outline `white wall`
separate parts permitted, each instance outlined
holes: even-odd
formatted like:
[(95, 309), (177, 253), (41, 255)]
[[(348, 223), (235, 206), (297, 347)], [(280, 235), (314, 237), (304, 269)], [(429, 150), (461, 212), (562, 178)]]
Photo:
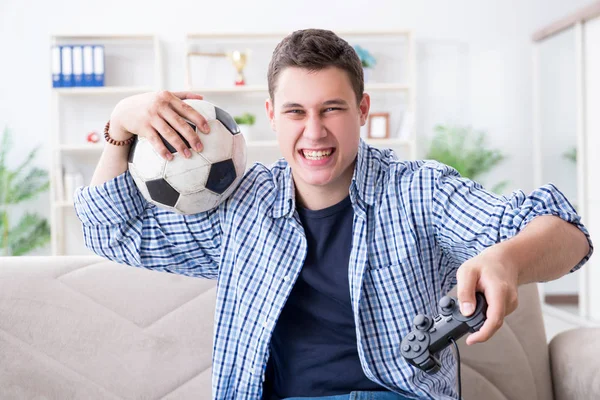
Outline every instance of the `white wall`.
[[(184, 36), (186, 32), (291, 30), (309, 27), (349, 30), (413, 29), (416, 33), (418, 65), (418, 134), (427, 136), (436, 123), (464, 123), (489, 132), (491, 144), (501, 148), (510, 159), (487, 179), (491, 184), (504, 179), (510, 179), (509, 189), (533, 190), (532, 153), (531, 33), (540, 27), (589, 3), (585, 0), (502, 0), (408, 1), (361, 0), (284, 2), (280, 0), (230, 1), (191, 1), (173, 0), (161, 4), (138, 0), (107, 0), (95, 3), (71, 0), (40, 1), (1, 0), (0, 8), (0, 129), (7, 123), (18, 137), (15, 150), (11, 155), (15, 163), (34, 143), (48, 148), (50, 113), (49, 35), (66, 33), (112, 33), (157, 32), (163, 41), (164, 55), (170, 61), (166, 67), (166, 84), (168, 89), (179, 90), (184, 86), (183, 72)], [(49, 215), (47, 197), (29, 207), (40, 207), (42, 213)], [(46, 151), (40, 154), (39, 164), (49, 165), (50, 153)]]

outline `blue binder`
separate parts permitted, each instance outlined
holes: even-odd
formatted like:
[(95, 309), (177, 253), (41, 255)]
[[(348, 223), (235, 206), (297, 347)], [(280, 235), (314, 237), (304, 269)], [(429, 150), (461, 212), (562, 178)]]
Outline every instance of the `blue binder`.
[(105, 69), (104, 56), (104, 45), (94, 45), (93, 49), (94, 69), (93, 67), (94, 81), (94, 86), (104, 86)]
[(72, 47), (72, 57), (73, 71), (72, 69), (73, 75), (73, 86), (79, 87), (83, 86), (83, 61), (82, 46), (77, 45)]
[(61, 79), (63, 87), (73, 87), (72, 61), (72, 47), (67, 45), (61, 47)]
[(89, 45), (85, 45), (83, 48), (83, 86), (89, 87), (94, 85), (94, 71), (93, 50), (93, 46)]
[(59, 46), (52, 46), (51, 51), (51, 59), (52, 87), (56, 88), (62, 86), (61, 77), (61, 50)]

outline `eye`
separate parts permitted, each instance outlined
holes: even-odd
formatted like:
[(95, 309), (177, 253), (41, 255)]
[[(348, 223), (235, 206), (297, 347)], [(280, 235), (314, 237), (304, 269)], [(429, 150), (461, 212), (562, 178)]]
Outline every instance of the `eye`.
[(292, 109), (287, 111), (284, 113), (291, 114), (298, 114), (302, 113), (302, 110), (296, 109)]
[(324, 111), (328, 112), (329, 111), (333, 111), (342, 110), (342, 108), (336, 107), (329, 107), (324, 110)]

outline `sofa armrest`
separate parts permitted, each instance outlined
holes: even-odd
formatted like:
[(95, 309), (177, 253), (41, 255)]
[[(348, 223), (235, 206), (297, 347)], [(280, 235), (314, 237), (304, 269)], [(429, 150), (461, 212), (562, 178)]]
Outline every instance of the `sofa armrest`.
[(578, 328), (561, 333), (554, 337), (549, 346), (553, 384), (554, 388), (555, 400), (596, 399), (600, 399), (600, 328)]

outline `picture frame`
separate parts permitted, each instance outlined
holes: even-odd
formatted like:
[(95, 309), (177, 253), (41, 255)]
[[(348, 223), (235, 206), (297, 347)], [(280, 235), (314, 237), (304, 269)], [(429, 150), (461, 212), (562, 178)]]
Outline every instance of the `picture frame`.
[(368, 120), (368, 133), (367, 135), (369, 139), (388, 139), (390, 136), (390, 114), (387, 112), (382, 112), (378, 113), (370, 113)]

